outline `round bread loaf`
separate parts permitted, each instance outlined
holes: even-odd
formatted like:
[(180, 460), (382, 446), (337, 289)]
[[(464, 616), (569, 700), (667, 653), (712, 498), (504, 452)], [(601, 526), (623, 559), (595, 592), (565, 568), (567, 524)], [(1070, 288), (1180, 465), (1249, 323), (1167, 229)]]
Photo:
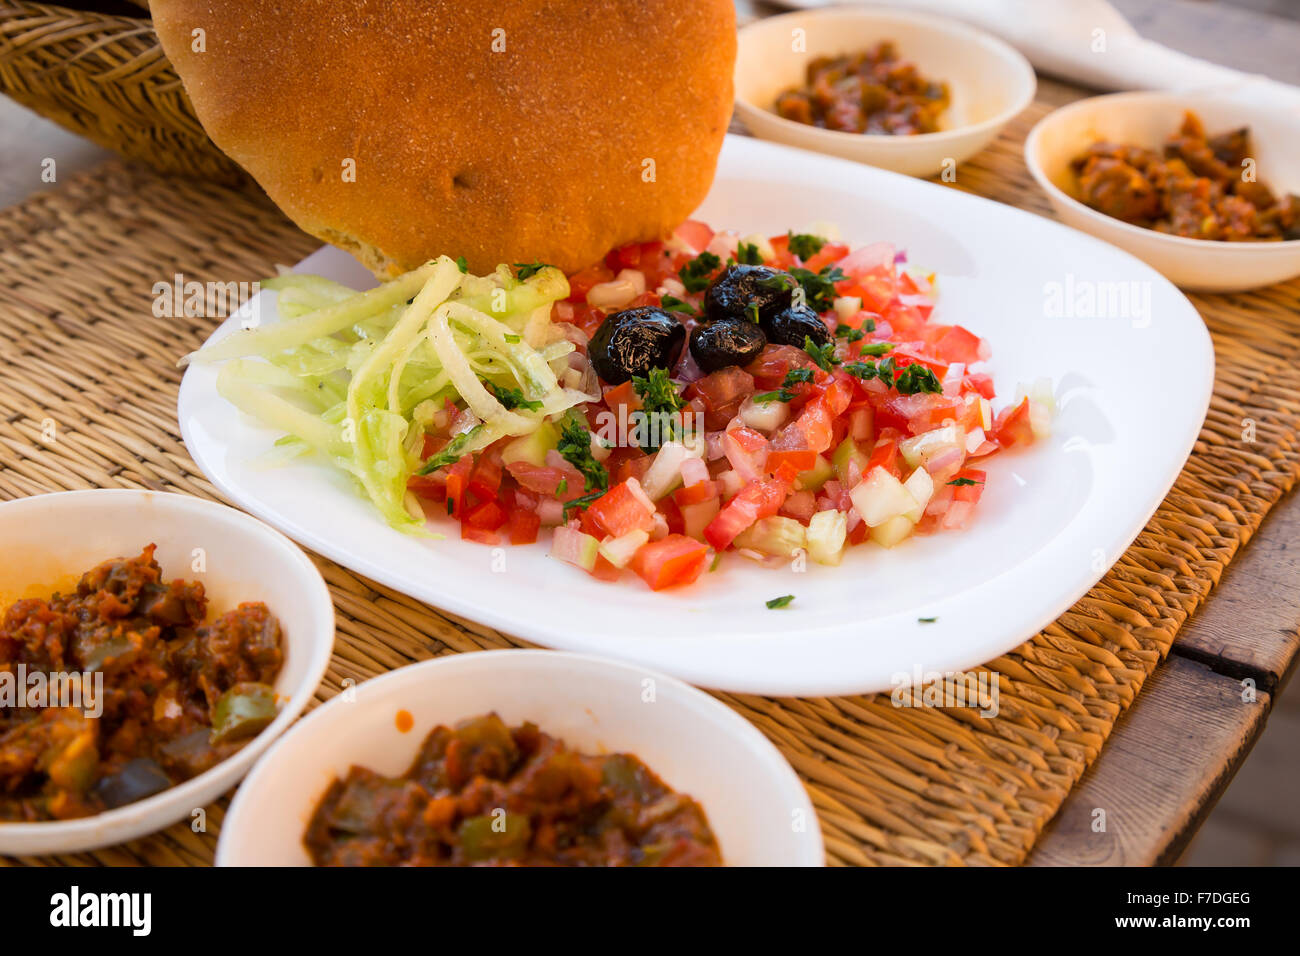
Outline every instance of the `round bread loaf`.
[(352, 252), (378, 274), (396, 274), (440, 254), (464, 255), (473, 271), (484, 272), (503, 262), (547, 262), (573, 272), (618, 245), (665, 236), (694, 210), (709, 189), (731, 108), (736, 35), (732, 0), (214, 0), (151, 0), (152, 15), (165, 51), (179, 73), (201, 121), (217, 145), (247, 170), (302, 229)]

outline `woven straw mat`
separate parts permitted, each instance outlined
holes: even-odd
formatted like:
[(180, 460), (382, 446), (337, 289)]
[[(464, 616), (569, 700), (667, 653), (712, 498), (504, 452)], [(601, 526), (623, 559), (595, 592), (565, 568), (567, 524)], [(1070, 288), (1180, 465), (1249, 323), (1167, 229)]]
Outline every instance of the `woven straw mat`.
[[(1000, 679), (1000, 715), (984, 720), (973, 709), (895, 709), (886, 695), (795, 699), (719, 695), (771, 738), (803, 778), (818, 809), (831, 864), (1014, 864), (1020, 862), (1168, 650), (1180, 625), (1196, 609), (1269, 508), (1300, 475), (1300, 351), (1299, 282), (1245, 295), (1195, 298), (1214, 336), (1219, 371), (1209, 417), (1181, 477), (1139, 538), (1091, 592), (1041, 634), (987, 665)], [(91, 487), (140, 487), (220, 498), (187, 455), (176, 422), (177, 357), (199, 345), (212, 330), (213, 320), (153, 318), (151, 287), (178, 271), (199, 281), (260, 278), (318, 247), (260, 196), (163, 176), (114, 160), (0, 215), (0, 498)], [(512, 639), (373, 584), (326, 560), (315, 559), (335, 595), (338, 641), (319, 699), (332, 697), (345, 677), (362, 680), (396, 667), (441, 654), (513, 646)], [(960, 169), (958, 187), (1041, 212), (1047, 211), (1021, 161), (1020, 146), (1028, 126), (1050, 108), (1039, 102), (992, 146)], [(202, 864), (211, 862), (225, 800), (208, 810), (209, 832), (196, 835), (185, 822), (133, 843), (89, 853), (24, 862)], [(58, 442), (42, 442), (42, 421), (58, 422)], [(1257, 422), (1257, 442), (1242, 441), (1246, 418)]]

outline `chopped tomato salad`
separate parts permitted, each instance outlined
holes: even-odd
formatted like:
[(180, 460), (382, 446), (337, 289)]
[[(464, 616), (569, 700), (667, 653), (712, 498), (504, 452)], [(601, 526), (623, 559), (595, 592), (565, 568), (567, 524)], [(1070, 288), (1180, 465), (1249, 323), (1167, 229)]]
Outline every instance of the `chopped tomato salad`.
[(727, 552), (777, 565), (800, 553), (821, 564), (837, 565), (848, 546), (894, 547), (910, 536), (958, 531), (971, 523), (988, 478), (985, 463), (992, 455), (1044, 439), (1054, 410), (1050, 382), (1038, 381), (997, 410), (992, 379), (981, 367), (991, 354), (989, 344), (968, 328), (934, 320), (934, 278), (908, 271), (892, 245), (879, 243), (857, 248), (812, 233), (743, 238), (688, 221), (670, 240), (616, 248), (602, 262), (569, 276), (569, 296), (553, 303), (551, 320), (575, 346), (568, 366), (595, 399), (556, 416), (530, 435), (503, 438), (457, 459), (446, 452), (465, 425), (454, 405), (432, 419), (423, 438), (426, 467), (409, 479), (408, 488), (434, 523), (456, 521), (463, 538), (488, 544), (530, 544), (549, 534), (551, 555), (601, 579), (638, 578), (654, 591), (691, 585)]

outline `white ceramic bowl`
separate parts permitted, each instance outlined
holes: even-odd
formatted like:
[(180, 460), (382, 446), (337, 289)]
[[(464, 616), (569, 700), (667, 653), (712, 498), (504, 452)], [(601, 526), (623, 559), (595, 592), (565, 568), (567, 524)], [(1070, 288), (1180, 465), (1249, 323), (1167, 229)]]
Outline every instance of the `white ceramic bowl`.
[[(0, 503), (0, 603), (5, 607), (21, 596), (44, 596), (74, 586), (79, 574), (112, 557), (137, 555), (145, 544), (157, 544), (155, 555), (166, 577), (202, 581), (212, 609), (221, 613), (244, 601), (264, 601), (282, 624), (285, 656), (275, 689), (283, 701), (277, 719), (233, 756), (196, 777), (149, 798), (91, 817), (58, 822), (0, 823), (0, 854), (41, 854), (75, 852), (130, 840), (187, 818), (236, 784), (258, 757), (298, 716), (316, 691), (330, 658), (334, 637), (334, 611), (329, 591), (315, 566), (295, 544), (272, 528), (232, 508), (188, 496), (122, 489), (81, 491), (42, 495)], [(199, 556), (207, 567), (200, 574), (192, 570)]]
[[(1026, 59), (1012, 47), (993, 36), (956, 21), (920, 13), (858, 7), (795, 12), (757, 21), (740, 30), (735, 78), (736, 112), (756, 136), (789, 145), (815, 150), (913, 176), (930, 176), (965, 160), (992, 142), (1007, 123), (1031, 103), (1036, 89), (1035, 73)], [(900, 56), (916, 63), (924, 76), (948, 83), (952, 99), (940, 132), (910, 136), (865, 135), (818, 128), (779, 117), (772, 109), (779, 92), (804, 83), (806, 63), (817, 56), (856, 53), (884, 40), (895, 40)]]
[[(590, 753), (629, 752), (638, 757), (669, 786), (696, 799), (704, 809), (729, 865), (824, 865), (823, 844), (817, 819), (804, 787), (779, 752), (758, 730), (721, 702), (673, 678), (630, 665), (570, 653), (522, 650), (481, 652), (445, 657), (404, 667), (359, 685), (351, 700), (341, 694), (311, 714), (285, 735), (243, 782), (224, 820), (216, 857), (217, 865), (310, 865), (301, 839), (318, 801), (332, 780), (357, 763), (394, 776), (406, 772), (426, 734), (434, 727), (495, 711), (511, 726), (529, 720), (574, 748)], [(395, 726), (399, 709), (410, 713), (414, 724), (404, 733)]]
[(1300, 122), (1246, 101), (1211, 92), (1150, 92), (1117, 93), (1081, 100), (1052, 112), (1037, 124), (1027, 138), (1024, 151), (1026, 164), (1063, 223), (1112, 243), (1137, 256), (1184, 289), (1203, 291), (1239, 291), (1270, 285), (1300, 275), (1300, 240), (1273, 242), (1234, 242), (1201, 240), (1160, 233), (1107, 216), (1076, 199), (1070, 161), (1092, 143), (1101, 139), (1158, 149), (1180, 126), (1185, 109), (1198, 113), (1210, 135), (1245, 125), (1251, 128), (1258, 179), (1277, 193), (1300, 193)]

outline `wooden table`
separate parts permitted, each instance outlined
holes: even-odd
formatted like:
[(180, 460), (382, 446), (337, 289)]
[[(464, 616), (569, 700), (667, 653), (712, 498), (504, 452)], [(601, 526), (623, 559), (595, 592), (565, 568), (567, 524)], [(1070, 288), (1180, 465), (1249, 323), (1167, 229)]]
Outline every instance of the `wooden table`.
[[(1293, 493), (1275, 506), (1243, 554), (1235, 559), (1207, 604), (1181, 629), (1170, 657), (1156, 672), (1108, 740), (1101, 755), (1074, 790), (1034, 848), (1029, 865), (1147, 865), (1172, 863), (1179, 857), (1259, 738), (1275, 699), (1300, 657), (1300, 495)], [(1300, 24), (1220, 4), (1177, 0), (1111, 0), (1145, 36), (1196, 56), (1300, 84)], [(777, 4), (737, 0), (741, 22), (786, 11)], [(1069, 101), (1085, 91), (1046, 79), (1039, 93)], [(1091, 825), (1096, 808), (1105, 808), (1109, 824), (1106, 834), (1094, 833)], [(1256, 695), (1255, 707), (1238, 706), (1248, 685)]]

